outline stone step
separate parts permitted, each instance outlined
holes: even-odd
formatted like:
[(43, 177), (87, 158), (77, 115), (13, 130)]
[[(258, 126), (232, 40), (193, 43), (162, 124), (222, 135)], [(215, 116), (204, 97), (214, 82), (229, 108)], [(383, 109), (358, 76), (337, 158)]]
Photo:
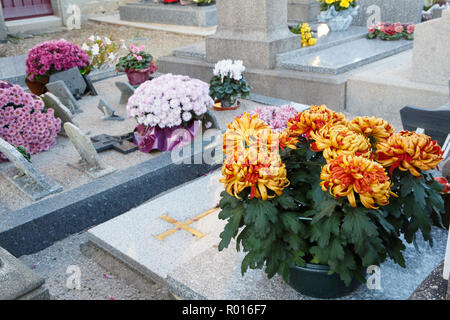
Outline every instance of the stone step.
[(361, 39), (353, 41), (347, 42), (305, 55), (301, 54), (297, 56), (290, 57), (285, 60), (278, 61), (278, 67), (291, 70), (330, 74), (340, 74), (388, 57), (407, 50), (413, 48), (413, 42), (407, 40), (391, 41)]
[(15, 20), (5, 22), (8, 29), (8, 33), (11, 34), (26, 32), (34, 33), (37, 32), (50, 31), (54, 32), (63, 27), (62, 18), (55, 16), (44, 16), (46, 17), (41, 17), (25, 19)]
[(283, 53), (277, 55), (277, 63), (294, 58), (323, 50), (325, 49), (352, 41), (364, 38), (367, 34), (367, 28), (364, 27), (352, 26), (346, 31), (340, 32), (329, 32), (325, 34), (321, 34), (327, 32), (328, 28), (325, 24), (310, 24), (311, 30), (315, 33), (317, 38), (317, 42), (315, 46), (304, 47), (296, 50)]

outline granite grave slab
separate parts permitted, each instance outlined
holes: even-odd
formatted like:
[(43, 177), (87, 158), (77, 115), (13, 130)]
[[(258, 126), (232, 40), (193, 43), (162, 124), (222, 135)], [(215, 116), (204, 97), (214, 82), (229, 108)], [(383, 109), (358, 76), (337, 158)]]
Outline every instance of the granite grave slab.
[(33, 167), (32, 163), (27, 160), (16, 148), (4, 140), (0, 138), (0, 152), (7, 157), (11, 164), (2, 170), (2, 174), (21, 191), (33, 200), (38, 200), (55, 193), (62, 191), (62, 187), (58, 184), (50, 179)]
[(130, 97), (134, 94), (135, 88), (132, 86), (127, 82), (126, 82), (119, 81), (115, 82), (116, 87), (121, 91), (120, 104), (127, 104), (128, 101)]
[(106, 165), (101, 159), (96, 151), (89, 138), (77, 127), (71, 123), (67, 122), (64, 126), (65, 131), (76, 149), (81, 157), (81, 161), (78, 166), (85, 172), (89, 175), (94, 178), (98, 178), (109, 174), (117, 170)]
[(84, 77), (82, 76), (78, 67), (75, 67), (64, 71), (61, 71), (51, 75), (49, 79), (49, 83), (60, 81), (64, 81), (65, 84), (70, 91), (73, 96), (78, 100), (79, 100), (86, 90), (87, 86)]
[(100, 98), (98, 106), (98, 108), (104, 115), (102, 118), (102, 120), (107, 121), (124, 121), (124, 118), (121, 117), (115, 114), (115, 110), (114, 109), (104, 98)]
[(114, 219), (88, 230), (90, 241), (126, 263), (154, 281), (164, 282), (170, 272), (219, 242), (218, 236), (224, 226), (217, 218), (218, 211), (217, 206), (223, 185), (218, 182), (219, 174), (215, 172), (177, 188), (171, 192), (160, 196)]
[(79, 104), (74, 97), (69, 89), (66, 85), (64, 81), (60, 80), (59, 81), (51, 82), (47, 84), (46, 85), (46, 89), (47, 88), (49, 92), (56, 96), (73, 114), (77, 113), (81, 113), (82, 111)]
[(44, 102), (46, 108), (52, 108), (54, 111), (55, 118), (56, 117), (61, 119), (61, 130), (59, 133), (60, 135), (67, 136), (64, 129), (64, 123), (69, 122), (75, 125), (77, 125), (73, 118), (73, 114), (72, 113), (67, 107), (63, 105), (59, 99), (56, 96), (49, 92), (48, 92), (40, 96)]

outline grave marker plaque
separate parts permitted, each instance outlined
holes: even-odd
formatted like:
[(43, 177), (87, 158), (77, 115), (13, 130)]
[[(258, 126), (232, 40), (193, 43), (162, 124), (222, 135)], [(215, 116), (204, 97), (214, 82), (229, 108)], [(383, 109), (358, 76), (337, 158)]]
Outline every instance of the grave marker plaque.
[(12, 164), (3, 171), (2, 172), (5, 177), (30, 198), (35, 201), (43, 198), (49, 195), (62, 191), (63, 188), (58, 184), (47, 177), (36, 169), (34, 167), (16, 148), (4, 140), (0, 138), (0, 152), (4, 154)]
[(80, 160), (81, 167), (85, 172), (93, 178), (98, 178), (107, 175), (117, 170), (112, 167), (106, 165), (100, 158), (94, 147), (89, 139), (79, 128), (68, 122), (64, 124), (64, 128), (69, 138), (81, 157), (81, 162)]
[(70, 91), (73, 96), (78, 100), (82, 98), (81, 97), (86, 90), (87, 86), (84, 78), (77, 67), (75, 67), (68, 70), (63, 71), (55, 73), (50, 76), (49, 82), (63, 81)]
[(75, 121), (73, 120), (73, 116), (71, 112), (67, 107), (63, 105), (59, 99), (56, 96), (49, 92), (48, 92), (40, 96), (42, 97), (45, 104), (46, 108), (52, 108), (54, 111), (55, 118), (56, 117), (61, 119), (61, 126), (62, 124), (61, 130), (59, 133), (60, 135), (67, 136), (67, 135), (64, 130), (64, 123), (68, 122), (72, 123), (76, 125)]
[(127, 104), (128, 101), (130, 97), (134, 94), (135, 90), (135, 88), (128, 83), (119, 81), (115, 82), (116, 87), (121, 91), (120, 105), (121, 104)]
[(100, 98), (99, 102), (98, 109), (103, 112), (104, 116), (103, 115), (102, 120), (107, 121), (124, 121), (124, 118), (121, 117), (115, 114), (115, 110), (113, 108), (104, 98)]
[(46, 89), (47, 88), (49, 92), (56, 96), (73, 114), (76, 113), (81, 113), (82, 111), (80, 108), (80, 106), (70, 91), (65, 84), (64, 81), (58, 80), (60, 81), (51, 82), (47, 84), (46, 85)]

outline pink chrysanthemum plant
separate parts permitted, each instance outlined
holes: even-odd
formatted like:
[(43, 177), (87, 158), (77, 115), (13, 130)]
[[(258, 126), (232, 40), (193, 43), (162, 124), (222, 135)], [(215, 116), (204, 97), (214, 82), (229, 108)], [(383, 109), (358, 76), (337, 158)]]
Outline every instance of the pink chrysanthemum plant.
[(268, 124), (274, 129), (278, 131), (282, 131), (287, 128), (287, 124), (289, 119), (293, 118), (297, 115), (298, 111), (294, 108), (288, 105), (284, 105), (279, 107), (275, 106), (259, 106), (255, 108), (252, 114), (257, 114), (258, 118), (262, 120)]
[[(4, 81), (0, 81), (0, 137), (15, 147), (23, 147), (29, 154), (36, 154), (51, 149), (56, 143), (56, 137), (61, 128), (61, 119), (55, 118), (53, 108), (45, 109), (43, 100), (36, 95), (25, 92), (20, 86), (11, 84)], [(8, 159), (2, 154), (0, 154), (0, 162)]]
[(68, 70), (75, 67), (79, 68), (81, 73), (84, 74), (90, 70), (89, 58), (88, 54), (76, 45), (68, 41), (62, 39), (44, 42), (35, 46), (29, 51), (26, 63), (26, 70), (27, 78), (31, 81), (39, 81), (49, 76), (58, 72)]

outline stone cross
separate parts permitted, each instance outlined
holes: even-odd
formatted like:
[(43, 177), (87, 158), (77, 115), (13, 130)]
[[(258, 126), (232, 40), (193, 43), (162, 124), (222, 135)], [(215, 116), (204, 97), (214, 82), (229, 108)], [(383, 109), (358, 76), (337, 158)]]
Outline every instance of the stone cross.
[(77, 66), (70, 69), (52, 74), (50, 77), (49, 82), (64, 81), (64, 82), (72, 94), (78, 101), (81, 97), (86, 90), (87, 87), (86, 82)]
[(100, 98), (99, 102), (98, 109), (103, 112), (104, 116), (103, 118), (102, 116), (102, 120), (108, 121), (109, 120), (122, 121), (126, 120), (125, 119), (115, 114), (115, 110), (112, 107), (104, 98)]
[(53, 108), (55, 117), (60, 118), (62, 127), (60, 132), (59, 133), (60, 135), (67, 136), (65, 132), (63, 127), (64, 123), (69, 122), (75, 125), (77, 125), (75, 121), (73, 119), (73, 115), (71, 111), (65, 106), (61, 103), (61, 102), (56, 96), (49, 92), (46, 93), (42, 95), (41, 96), (41, 97), (45, 104), (46, 108)]
[(220, 60), (225, 59), (243, 60), (245, 66), (252, 68), (273, 69), (276, 65), (276, 55), (283, 52), (294, 50), (300, 48), (300, 42), (297, 36), (290, 32), (287, 23), (287, 0), (216, 0), (218, 20), (217, 32), (213, 35), (206, 38), (206, 58), (208, 62), (215, 63)]
[(82, 165), (82, 169), (89, 175), (94, 178), (98, 178), (107, 175), (117, 170), (106, 165), (101, 159), (96, 151), (89, 138), (77, 127), (68, 121), (64, 126), (65, 131), (75, 148), (78, 152), (81, 157), (80, 165)]
[(130, 97), (134, 94), (135, 90), (135, 88), (130, 85), (131, 84), (124, 82), (119, 81), (115, 82), (116, 87), (121, 91), (120, 104), (127, 104), (128, 101)]
[(80, 106), (76, 100), (73, 96), (71, 92), (66, 85), (64, 81), (60, 80), (59, 81), (51, 82), (47, 84), (46, 83), (46, 88), (62, 102), (73, 114), (76, 113), (81, 113), (82, 111), (80, 108)]
[(450, 78), (450, 61), (449, 57), (450, 47), (450, 10), (446, 10), (442, 12), (442, 17), (438, 19), (434, 19), (417, 25), (415, 30), (413, 56), (412, 79), (418, 81), (438, 85), (446, 86)]
[(62, 191), (62, 187), (37, 170), (16, 148), (4, 140), (0, 138), (0, 152), (7, 157), (14, 166), (9, 166), (6, 170), (1, 173), (18, 188), (30, 198), (35, 201), (43, 198), (49, 195)]

